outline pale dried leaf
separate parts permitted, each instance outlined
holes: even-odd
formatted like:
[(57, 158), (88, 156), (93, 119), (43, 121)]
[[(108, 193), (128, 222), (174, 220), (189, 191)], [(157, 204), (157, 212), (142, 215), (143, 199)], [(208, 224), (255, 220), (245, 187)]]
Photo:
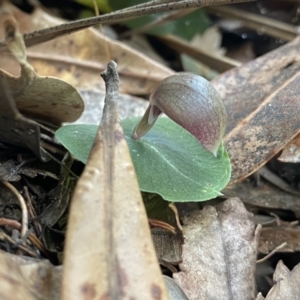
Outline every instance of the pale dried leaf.
[(27, 62), (26, 55), (26, 50), (22, 35), (20, 33), (15, 20), (11, 15), (2, 15), (2, 22), (6, 37), (6, 41), (9, 49), (21, 67), (21, 75), (16, 77), (0, 69), (0, 77), (4, 78), (8, 88), (16, 104), (19, 111), (27, 116), (46, 121), (51, 123), (58, 124), (75, 121), (81, 114), (84, 108), (83, 100), (78, 92), (69, 84), (57, 78), (51, 77), (42, 77), (37, 75), (31, 65)]
[[(117, 41), (112, 40), (96, 30), (90, 28), (73, 34), (58, 38), (52, 41), (41, 44), (31, 47), (27, 53), (29, 61), (39, 75), (56, 76), (80, 89), (87, 89), (96, 88), (104, 90), (104, 85), (99, 79), (99, 73), (105, 69), (107, 63), (111, 58), (118, 61), (120, 78), (120, 91), (124, 93), (135, 94), (149, 94), (159, 82), (164, 78), (175, 73), (170, 69), (149, 58), (142, 53), (135, 50)], [(22, 31), (27, 32), (63, 23), (63, 20), (51, 16), (38, 8), (31, 16), (20, 11), (16, 8), (10, 5)], [(10, 58), (6, 55), (0, 55), (0, 66), (4, 69), (13, 74), (17, 74), (17, 70), (13, 66)], [(108, 57), (107, 50), (108, 48), (110, 57)]]
[(1, 286), (0, 299), (5, 300), (15, 299), (18, 300), (41, 300), (39, 299), (55, 300), (60, 298), (61, 275), (62, 267), (55, 267), (47, 260), (36, 260), (29, 258), (14, 255), (0, 251), (0, 268)]
[(181, 272), (173, 275), (174, 278), (186, 293), (191, 300), (198, 299), (212, 300), (213, 299), (245, 299), (253, 299), (255, 295), (255, 280), (254, 276), (256, 261), (256, 249), (258, 234), (255, 230), (251, 215), (247, 212), (242, 203), (238, 198), (231, 198), (216, 207), (207, 206), (201, 211), (196, 211), (184, 220), (184, 225), (183, 229), (185, 238), (185, 243), (183, 246), (183, 261), (180, 265)]
[(299, 300), (300, 290), (300, 264), (296, 265), (292, 271), (287, 268), (282, 261), (278, 262), (275, 272), (273, 276), (274, 285), (264, 300), (273, 300), (282, 299), (295, 300)]
[[(99, 125), (102, 115), (104, 104), (105, 93), (101, 91), (81, 90), (80, 92), (84, 100), (85, 104), (85, 109), (83, 113), (76, 123), (95, 124)], [(120, 94), (117, 100), (119, 111), (120, 118), (123, 119), (130, 117), (139, 116), (143, 115), (148, 106), (148, 102), (144, 99), (124, 94)]]
[(256, 300), (265, 300), (265, 299), (260, 292), (255, 299)]
[[(159, 267), (151, 237), (146, 215), (130, 155), (116, 109), (117, 87), (117, 79), (107, 81), (107, 94), (103, 116), (95, 142), (88, 162), (75, 190), (71, 205), (65, 249), (62, 299), (85, 299), (89, 298), (102, 299), (108, 298), (115, 299), (168, 299), (167, 293)], [(110, 63), (106, 74), (111, 74), (114, 64)]]
[(72, 122), (78, 120), (84, 109), (84, 104), (82, 98), (73, 86), (57, 78), (51, 77), (35, 76), (31, 84), (23, 87), (20, 81), (24, 81), (22, 77), (24, 73), (19, 77), (14, 77), (0, 69), (0, 76), (3, 76), (6, 80), (7, 85), (10, 91), (12, 91), (12, 95), (18, 108), (21, 113), (31, 118), (59, 125), (64, 122)]
[(218, 56), (224, 56), (226, 51), (224, 48), (221, 48), (222, 36), (219, 30), (216, 26), (211, 26), (201, 35), (199, 34), (195, 35), (191, 41), (190, 40), (190, 45), (199, 48), (208, 53), (212, 53)]

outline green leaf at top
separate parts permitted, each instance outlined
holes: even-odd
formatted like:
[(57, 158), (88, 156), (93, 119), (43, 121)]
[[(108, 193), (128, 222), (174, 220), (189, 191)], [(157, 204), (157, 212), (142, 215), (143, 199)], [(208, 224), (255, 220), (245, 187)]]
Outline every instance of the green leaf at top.
[[(230, 179), (231, 167), (229, 158), (225, 149), (221, 146), (216, 157), (202, 147), (197, 139), (179, 125), (167, 118), (160, 118), (148, 134), (139, 140), (133, 140), (131, 137), (132, 131), (140, 118), (130, 118), (123, 121), (122, 123), (141, 190), (147, 192), (157, 193), (167, 200), (175, 202), (200, 201), (208, 200), (220, 195), (220, 191), (224, 188)], [(59, 129), (56, 133), (57, 139), (78, 159), (86, 163), (97, 132), (97, 126), (93, 125), (76, 124), (74, 125), (67, 125)]]

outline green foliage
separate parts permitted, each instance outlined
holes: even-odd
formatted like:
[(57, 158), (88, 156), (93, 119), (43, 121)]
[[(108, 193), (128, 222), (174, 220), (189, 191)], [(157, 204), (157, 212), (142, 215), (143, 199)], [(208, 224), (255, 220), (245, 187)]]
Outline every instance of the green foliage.
[[(207, 151), (202, 147), (197, 139), (183, 128), (167, 118), (160, 118), (148, 134), (139, 140), (133, 140), (131, 137), (132, 132), (139, 118), (130, 118), (123, 121), (122, 123), (141, 190), (147, 192), (156, 193), (162, 196), (166, 200), (177, 202), (194, 201), (201, 201), (208, 200), (220, 195), (220, 191), (224, 188), (230, 179), (231, 167), (229, 158), (225, 149), (221, 146), (216, 157), (211, 152)], [(56, 133), (57, 139), (79, 160), (86, 163), (97, 132), (97, 125), (76, 124), (74, 125), (67, 125), (59, 129)]]
[(169, 202), (165, 201), (164, 200), (161, 196), (156, 194), (148, 193), (143, 192), (142, 195), (148, 218), (149, 218), (162, 221), (167, 223), (175, 227), (176, 227), (176, 221), (174, 212), (169, 206)]

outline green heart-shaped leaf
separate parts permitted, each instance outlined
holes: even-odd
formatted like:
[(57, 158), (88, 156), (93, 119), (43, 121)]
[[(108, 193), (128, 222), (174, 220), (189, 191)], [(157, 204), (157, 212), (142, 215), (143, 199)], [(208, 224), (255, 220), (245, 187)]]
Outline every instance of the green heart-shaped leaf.
[[(194, 201), (202, 201), (211, 199), (217, 197), (229, 181), (231, 170), (230, 160), (223, 146), (221, 146), (216, 157), (210, 152), (205, 150), (196, 138), (180, 126), (167, 118), (160, 118), (148, 134), (139, 140), (133, 140), (131, 137), (132, 131), (140, 118), (130, 118), (123, 121), (122, 123), (141, 190), (146, 192), (150, 192), (159, 194), (166, 200), (177, 202)], [(87, 162), (88, 156), (96, 135), (97, 129), (97, 125), (76, 124), (72, 125), (67, 125), (59, 129), (56, 133), (57, 138), (76, 158), (85, 163)]]

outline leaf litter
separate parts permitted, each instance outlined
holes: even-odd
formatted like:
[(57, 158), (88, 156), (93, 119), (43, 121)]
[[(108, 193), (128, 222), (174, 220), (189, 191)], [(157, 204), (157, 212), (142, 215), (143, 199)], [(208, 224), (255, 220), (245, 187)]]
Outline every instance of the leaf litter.
[[(278, 297), (286, 299), (297, 299), (295, 295), (300, 295), (297, 291), (297, 286), (299, 286), (299, 274), (298, 270), (299, 265), (294, 268), (294, 270), (290, 271), (287, 268), (282, 262), (279, 262), (275, 273), (274, 274), (274, 281), (275, 283), (273, 288), (266, 297), (265, 299), (275, 299), (271, 297)], [(82, 291), (84, 290), (89, 295), (93, 295), (95, 291), (90, 285), (86, 285)], [(9, 264), (14, 266), (13, 268), (17, 270), (16, 275), (19, 271), (20, 273), (19, 269), (15, 263), (11, 262), (12, 260), (13, 259), (9, 259)], [(235, 219), (236, 218), (232, 216), (233, 212), (229, 210), (224, 215), (228, 217), (229, 219), (231, 218)], [(230, 285), (232, 285), (234, 281), (229, 281), (225, 282), (227, 283), (228, 282), (227, 290), (231, 290), (230, 289)], [(244, 223), (248, 223), (249, 220), (250, 224), (251, 217), (248, 216), (248, 217), (244, 219)], [(202, 236), (201, 234), (200, 241), (202, 238), (204, 243), (206, 239), (208, 237), (204, 235)], [(259, 197), (259, 192), (258, 195), (257, 203), (262, 203), (262, 200), (259, 200), (263, 197)], [(252, 270), (254, 267), (254, 263), (253, 263), (247, 271)], [(282, 196), (283, 197), (290, 196), (286, 194), (287, 193), (283, 191)], [(263, 296), (259, 295), (258, 294), (257, 299), (264, 299)], [(206, 210), (213, 209), (217, 209), (213, 207), (209, 208), (205, 208), (204, 211)], [(261, 191), (265, 186), (266, 182), (263, 182)], [(188, 227), (184, 227), (184, 231), (188, 232)], [(270, 159), (268, 158), (263, 158), (263, 162), (264, 160), (265, 162)], [(292, 63), (291, 68), (288, 67), (287, 69), (293, 71), (290, 69), (293, 69), (293, 65)], [(181, 295), (179, 299), (185, 299), (183, 295)], [(250, 287), (250, 291), (254, 290), (255, 294), (255, 290), (249, 285)], [(286, 58), (290, 58), (290, 54), (287, 54)], [(26, 279), (22, 278), (22, 282), (26, 282)], [(233, 201), (238, 202), (238, 200), (234, 199), (236, 200), (231, 200), (228, 202)], [(24, 294), (22, 295), (26, 295), (27, 292), (24, 289)], [(243, 276), (243, 272), (240, 272), (239, 275)], [(227, 74), (223, 74), (224, 78), (226, 78)], [(271, 251), (271, 248), (269, 248), (265, 253), (267, 253), (267, 251)], [(297, 197), (293, 198), (296, 204), (296, 199)], [(289, 231), (294, 229), (286, 229), (286, 231)], [(184, 265), (185, 261), (186, 260), (183, 260), (182, 265)], [(214, 266), (213, 262), (209, 267)], [(239, 95), (243, 95), (243, 91), (239, 94)], [(250, 74), (254, 73), (252, 72), (254, 71), (249, 71)], [(189, 289), (188, 284), (186, 288), (187, 290)], [(269, 85), (266, 84), (266, 87), (269, 88)], [(270, 196), (270, 200), (272, 201), (272, 196)], [(290, 207), (293, 208), (293, 204), (291, 204)], [(282, 56), (278, 54), (278, 58)], [(270, 71), (270, 79), (272, 71)], [(215, 287), (213, 287), (213, 291), (215, 291)], [(0, 265), (4, 265), (5, 263), (4, 262)], [(245, 83), (246, 81), (250, 79), (245, 79)], [(256, 163), (253, 165), (255, 166), (258, 164)], [(83, 234), (79, 237), (82, 238)], [(265, 62), (268, 62), (267, 58)], [(245, 90), (249, 89), (245, 87)], [(7, 258), (8, 260), (8, 256), (4, 256)], [(202, 280), (200, 284), (203, 284)], [(236, 286), (240, 287), (240, 284)], [(225, 82), (227, 81), (224, 79), (224, 83)], [(249, 227), (254, 226), (253, 224)], [(251, 173), (254, 170), (252, 169)], [(94, 234), (92, 237), (93, 237), (94, 240)], [(248, 261), (249, 265), (251, 264)], [(290, 45), (289, 43), (287, 47)], [(276, 94), (276, 90), (274, 93)], [(247, 117), (247, 115), (243, 118)], [(252, 190), (256, 190), (254, 189), (252, 188)], [(198, 257), (195, 259), (199, 259)], [(222, 263), (224, 264), (224, 260)], [(193, 270), (192, 268), (189, 270)], [(253, 295), (251, 293), (251, 292), (249, 294)], [(246, 70), (245, 73), (247, 74)], [(278, 145), (277, 148), (275, 149), (278, 149)], [(269, 238), (268, 236), (267, 241)], [(209, 268), (205, 269), (208, 270)], [(289, 75), (286, 76), (289, 77)], [(243, 228), (243, 226), (240, 227)], [(88, 227), (87, 230), (89, 230)], [(285, 240), (285, 238), (282, 239)], [(26, 275), (25, 278), (27, 278)], [(21, 298), (24, 299), (24, 298), (25, 297)], [(283, 52), (285, 51), (284, 49)], [(231, 73), (226, 73), (229, 74)], [(290, 139), (292, 138), (291, 136)], [(91, 178), (93, 177), (88, 177)], [(203, 209), (202, 212), (203, 214)], [(225, 229), (224, 232), (226, 231)], [(207, 256), (210, 257), (212, 256)], [(197, 266), (192, 266), (195, 267)], [(239, 279), (238, 277), (237, 280)], [(204, 288), (205, 290), (205, 285)], [(229, 285), (229, 289), (228, 288)]]

